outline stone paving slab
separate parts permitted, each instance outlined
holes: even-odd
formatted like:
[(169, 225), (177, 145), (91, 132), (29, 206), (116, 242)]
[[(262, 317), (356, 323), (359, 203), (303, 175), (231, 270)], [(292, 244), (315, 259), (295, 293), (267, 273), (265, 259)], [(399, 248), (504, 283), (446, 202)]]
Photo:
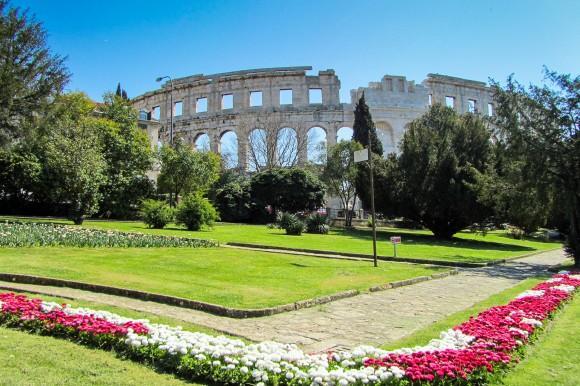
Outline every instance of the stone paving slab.
[(44, 294), (96, 302), (165, 316), (212, 328), (218, 331), (255, 341), (272, 340), (300, 345), (308, 352), (320, 352), (338, 347), (350, 348), (360, 344), (370, 344), (377, 345), (402, 338), (450, 314), (463, 310), (492, 295), (515, 285), (526, 278), (546, 273), (547, 267), (565, 262), (563, 250), (554, 250), (499, 265), (473, 269), (461, 269), (458, 275), (379, 292), (369, 293), (319, 306), (261, 318), (237, 319), (217, 316), (198, 311), (116, 296), (65, 288), (0, 282), (0, 288), (36, 292)]

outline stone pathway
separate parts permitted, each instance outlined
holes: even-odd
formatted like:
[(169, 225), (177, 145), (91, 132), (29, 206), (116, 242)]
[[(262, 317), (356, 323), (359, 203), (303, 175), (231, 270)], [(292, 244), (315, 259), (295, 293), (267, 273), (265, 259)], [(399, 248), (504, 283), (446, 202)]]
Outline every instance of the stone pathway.
[(212, 328), (221, 332), (244, 337), (253, 341), (270, 340), (301, 345), (307, 352), (317, 352), (335, 348), (349, 348), (361, 344), (377, 345), (399, 339), (448, 315), (464, 309), (518, 283), (526, 278), (542, 273), (550, 266), (562, 263), (565, 259), (563, 250), (554, 250), (509, 262), (504, 265), (473, 269), (463, 269), (456, 275), (380, 292), (369, 293), (319, 306), (262, 318), (242, 319), (233, 319), (166, 305), (115, 296), (65, 288), (0, 282), (0, 288), (19, 290), (96, 302), (162, 315)]

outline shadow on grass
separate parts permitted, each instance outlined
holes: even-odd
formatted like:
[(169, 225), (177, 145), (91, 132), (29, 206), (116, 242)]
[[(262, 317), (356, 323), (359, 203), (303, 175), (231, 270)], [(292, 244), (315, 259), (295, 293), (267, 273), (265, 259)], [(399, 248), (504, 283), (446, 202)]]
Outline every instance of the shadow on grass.
[[(405, 239), (409, 240), (413, 240), (413, 245), (438, 246), (444, 247), (463, 248), (477, 250), (507, 251), (510, 252), (532, 252), (537, 250), (536, 248), (525, 246), (510, 244), (505, 244), (492, 241), (475, 240), (463, 239), (455, 237), (450, 240), (445, 240), (437, 239), (432, 235), (420, 234), (403, 230), (391, 231), (381, 230), (377, 230), (377, 239), (380, 241), (389, 241), (391, 236), (402, 236), (405, 244)], [(334, 229), (335, 234), (354, 237), (366, 240), (372, 240), (372, 234), (370, 230), (351, 229), (351, 230)]]

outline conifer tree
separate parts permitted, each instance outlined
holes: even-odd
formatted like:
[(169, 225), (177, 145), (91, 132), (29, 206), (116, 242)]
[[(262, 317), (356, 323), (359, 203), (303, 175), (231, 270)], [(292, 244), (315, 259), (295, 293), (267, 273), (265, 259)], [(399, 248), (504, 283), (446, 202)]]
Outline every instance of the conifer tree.
[(382, 144), (379, 139), (378, 139), (375, 126), (363, 93), (361, 97), (356, 105), (354, 113), (353, 136), (353, 140), (359, 143), (365, 147), (368, 145), (368, 135), (369, 129), (371, 136), (371, 151), (378, 155), (383, 155), (383, 149)]

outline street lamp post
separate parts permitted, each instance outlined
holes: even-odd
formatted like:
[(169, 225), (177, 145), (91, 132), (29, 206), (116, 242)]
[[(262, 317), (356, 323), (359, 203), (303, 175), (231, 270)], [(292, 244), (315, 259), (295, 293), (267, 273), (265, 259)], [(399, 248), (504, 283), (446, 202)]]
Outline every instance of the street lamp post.
[(169, 79), (170, 83), (170, 128), (169, 132), (170, 140), (170, 145), (173, 146), (173, 117), (174, 113), (173, 108), (174, 110), (173, 101), (173, 82), (172, 77), (168, 76), (157, 77), (156, 82), (160, 82), (164, 79)]

